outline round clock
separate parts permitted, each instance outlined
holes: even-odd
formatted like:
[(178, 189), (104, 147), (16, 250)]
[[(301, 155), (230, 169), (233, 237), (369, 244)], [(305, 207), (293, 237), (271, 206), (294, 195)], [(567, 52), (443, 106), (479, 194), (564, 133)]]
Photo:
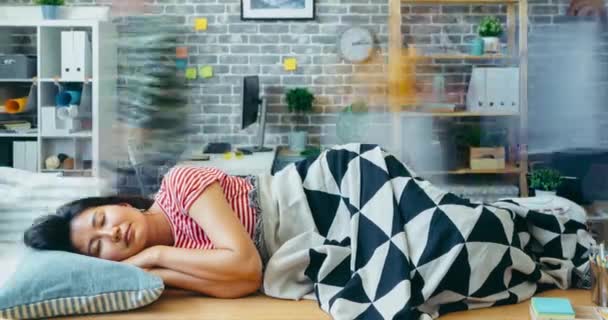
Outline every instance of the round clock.
[(362, 62), (368, 59), (372, 55), (374, 48), (374, 39), (371, 32), (365, 28), (357, 27), (352, 27), (345, 31), (341, 36), (339, 42), (339, 48), (341, 56), (346, 60), (357, 63), (358, 62)]

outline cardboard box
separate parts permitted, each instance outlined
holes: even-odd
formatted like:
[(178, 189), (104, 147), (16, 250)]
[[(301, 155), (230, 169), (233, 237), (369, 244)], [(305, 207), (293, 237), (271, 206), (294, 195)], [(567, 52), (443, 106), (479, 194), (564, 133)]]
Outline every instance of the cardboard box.
[(470, 147), (470, 168), (474, 170), (483, 170), (506, 169), (505, 152), (504, 147), (486, 148), (480, 148)]

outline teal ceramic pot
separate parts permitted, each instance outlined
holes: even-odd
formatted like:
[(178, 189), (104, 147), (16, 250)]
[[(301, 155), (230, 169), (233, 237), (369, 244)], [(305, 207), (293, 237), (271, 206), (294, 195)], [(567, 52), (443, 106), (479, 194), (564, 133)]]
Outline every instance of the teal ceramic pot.
[(50, 20), (54, 20), (58, 18), (58, 10), (59, 6), (53, 5), (42, 5), (42, 12), (44, 19)]
[(480, 56), (484, 54), (484, 42), (482, 38), (475, 38), (471, 43), (471, 55)]

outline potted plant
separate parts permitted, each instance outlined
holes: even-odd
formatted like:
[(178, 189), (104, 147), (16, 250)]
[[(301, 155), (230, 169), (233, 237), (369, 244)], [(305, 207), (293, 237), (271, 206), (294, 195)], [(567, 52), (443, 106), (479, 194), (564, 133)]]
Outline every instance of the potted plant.
[(530, 176), (530, 187), (534, 189), (536, 196), (548, 196), (555, 195), (557, 189), (561, 184), (561, 176), (560, 172), (554, 169), (546, 168), (539, 169), (533, 170)]
[(484, 17), (479, 25), (478, 32), (482, 38), (484, 43), (484, 53), (498, 53), (500, 50), (500, 41), (499, 37), (503, 34), (503, 28), (499, 19), (495, 17)]
[(40, 5), (42, 9), (42, 12), (44, 19), (52, 20), (57, 19), (58, 13), (58, 7), (64, 5), (64, 0), (36, 0), (36, 4)]
[[(287, 105), (290, 112), (303, 113), (312, 111), (313, 103), (315, 99), (314, 95), (306, 88), (294, 88), (287, 91), (286, 96)], [(289, 140), (289, 148), (293, 151), (300, 152), (305, 150), (308, 138), (307, 136), (307, 132), (302, 130), (295, 130), (290, 133)]]

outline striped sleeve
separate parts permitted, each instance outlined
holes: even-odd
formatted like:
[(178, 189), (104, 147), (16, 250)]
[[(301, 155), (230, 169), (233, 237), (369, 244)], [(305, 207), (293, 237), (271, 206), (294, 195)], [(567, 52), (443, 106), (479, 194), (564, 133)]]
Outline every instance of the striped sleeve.
[(177, 205), (182, 213), (188, 215), (190, 209), (206, 188), (215, 182), (222, 182), (227, 176), (225, 173), (217, 169), (208, 167), (200, 167), (180, 166), (172, 169), (164, 179), (166, 180), (164, 184), (167, 192)]

